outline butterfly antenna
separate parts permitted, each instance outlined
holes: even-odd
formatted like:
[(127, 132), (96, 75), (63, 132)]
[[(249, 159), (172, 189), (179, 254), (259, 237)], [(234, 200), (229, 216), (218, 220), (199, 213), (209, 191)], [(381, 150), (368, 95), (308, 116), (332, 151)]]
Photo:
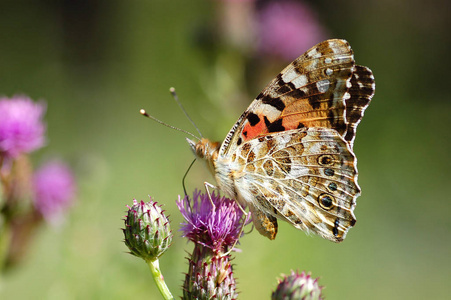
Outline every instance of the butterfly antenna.
[(165, 126), (175, 130), (180, 131), (193, 137), (197, 139), (198, 140), (200, 140), (200, 138), (189, 132), (171, 125), (167, 124), (160, 120), (148, 114), (144, 109), (140, 109), (140, 114), (157, 122)]
[(194, 163), (195, 163), (196, 159), (194, 159), (189, 166), (183, 177), (182, 181), (182, 185), (183, 187), (184, 193), (188, 200), (189, 202), (189, 197), (186, 191), (185, 178), (186, 180), (187, 175), (189, 172)]
[(182, 111), (188, 119), (192, 125), (193, 125), (200, 136), (201, 137), (203, 137), (202, 134), (199, 129), (194, 122), (190, 117), (179, 100), (178, 96), (177, 95), (174, 87), (171, 87), (169, 90), (173, 97), (176, 102)]

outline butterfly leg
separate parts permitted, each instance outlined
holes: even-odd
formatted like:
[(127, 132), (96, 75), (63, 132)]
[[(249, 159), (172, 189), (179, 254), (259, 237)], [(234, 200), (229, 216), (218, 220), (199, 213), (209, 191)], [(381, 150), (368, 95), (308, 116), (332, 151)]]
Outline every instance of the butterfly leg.
[(207, 182), (204, 182), (204, 185), (209, 199), (212, 206), (214, 212), (216, 209), (216, 207), (212, 199), (211, 194), (209, 190), (209, 187), (214, 189), (218, 189), (217, 187)]
[(246, 212), (241, 206), (238, 202), (236, 202), (238, 206), (241, 210), (243, 213), (243, 219), (239, 233), (236, 240), (232, 246), (223, 256), (229, 255), (233, 250), (238, 242), (239, 239), (243, 233), (244, 229), (245, 224), (246, 225), (247, 218), (249, 214), (249, 212)]
[(243, 207), (242, 207), (238, 201), (235, 201), (239, 208), (246, 217), (247, 217), (248, 213), (248, 211), (247, 213)]

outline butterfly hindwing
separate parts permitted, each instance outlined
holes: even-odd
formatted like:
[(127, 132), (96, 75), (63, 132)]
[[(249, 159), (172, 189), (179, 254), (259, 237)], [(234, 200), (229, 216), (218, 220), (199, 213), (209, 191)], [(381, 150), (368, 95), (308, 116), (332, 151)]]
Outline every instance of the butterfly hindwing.
[(252, 215), (253, 224), (259, 233), (271, 240), (275, 239), (278, 229), (278, 225), (276, 217), (271, 214), (266, 213), (253, 205), (249, 205), (249, 209)]
[[(240, 196), (254, 207), (251, 211), (260, 211), (264, 217), (268, 215), (287, 221), (297, 228), (316, 233), (327, 239), (338, 242), (344, 238), (348, 229), (354, 225), (355, 219), (353, 212), (355, 201), (360, 192), (357, 181), (356, 161), (345, 140), (334, 130), (326, 128), (305, 128), (271, 134), (246, 142), (235, 150), (231, 163), (242, 166), (241, 170), (236, 170), (235, 184)], [(258, 224), (263, 223), (260, 215), (254, 215), (253, 220), (260, 233), (265, 230)]]

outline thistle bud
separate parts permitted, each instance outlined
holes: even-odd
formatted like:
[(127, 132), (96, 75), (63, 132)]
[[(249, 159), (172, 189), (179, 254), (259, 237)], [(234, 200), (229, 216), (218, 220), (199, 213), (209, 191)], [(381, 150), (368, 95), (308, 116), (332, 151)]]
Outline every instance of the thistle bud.
[(124, 221), (125, 221), (125, 227), (123, 231), (125, 238), (125, 243), (130, 250), (130, 253), (143, 259), (148, 262), (158, 259), (169, 247), (172, 241), (172, 233), (170, 227), (169, 221), (160, 206), (151, 200), (148, 202), (139, 202), (134, 199), (132, 207), (128, 207), (129, 209)]
[(295, 273), (293, 270), (289, 276), (284, 275), (284, 279), (280, 280), (276, 290), (272, 294), (272, 300), (319, 300), (323, 299), (321, 291), (323, 287), (318, 286), (318, 279), (313, 279), (310, 274), (306, 274), (304, 271), (300, 274), (296, 271)]
[(189, 271), (186, 275), (183, 288), (184, 292), (182, 299), (186, 300), (197, 299), (201, 300), (206, 299), (231, 300), (237, 299), (238, 294), (236, 290), (236, 284), (229, 256), (215, 256), (212, 250), (197, 243), (194, 248), (192, 257), (189, 261)]

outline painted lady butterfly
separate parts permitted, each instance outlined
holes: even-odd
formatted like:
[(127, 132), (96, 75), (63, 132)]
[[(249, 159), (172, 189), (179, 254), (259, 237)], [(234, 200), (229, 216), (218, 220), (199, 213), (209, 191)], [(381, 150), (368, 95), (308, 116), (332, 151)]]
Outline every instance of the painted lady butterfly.
[(222, 144), (203, 139), (196, 143), (187, 139), (197, 157), (205, 160), (219, 187), (226, 195), (237, 200), (241, 205), (249, 207), (255, 227), (264, 236), (274, 240), (277, 233), (277, 218), (285, 221), (299, 229), (317, 234), (331, 241), (340, 242), (344, 239), (348, 230), (356, 221), (353, 211), (361, 191), (357, 183), (357, 160), (353, 152), (353, 143), (357, 126), (374, 93), (375, 83), (371, 70), (366, 67), (355, 65), (352, 49), (346, 40), (331, 39), (318, 44), (287, 66), (256, 98), (233, 126)]

